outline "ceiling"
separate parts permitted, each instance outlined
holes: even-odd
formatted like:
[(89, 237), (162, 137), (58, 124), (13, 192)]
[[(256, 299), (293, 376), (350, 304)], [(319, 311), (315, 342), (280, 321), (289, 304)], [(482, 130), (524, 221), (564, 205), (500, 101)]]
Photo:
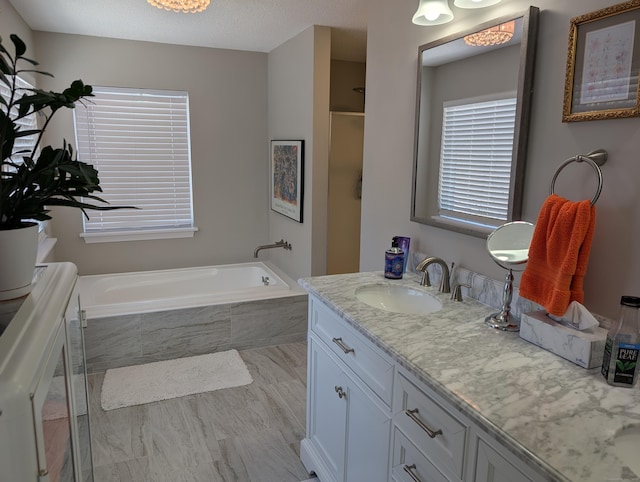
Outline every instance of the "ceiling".
[(196, 14), (178, 13), (162, 10), (150, 5), (144, 0), (9, 0), (32, 30), (195, 46), (264, 52), (268, 52), (313, 25), (332, 26), (332, 58), (340, 60), (365, 61), (366, 55), (367, 0), (212, 0), (206, 11)]

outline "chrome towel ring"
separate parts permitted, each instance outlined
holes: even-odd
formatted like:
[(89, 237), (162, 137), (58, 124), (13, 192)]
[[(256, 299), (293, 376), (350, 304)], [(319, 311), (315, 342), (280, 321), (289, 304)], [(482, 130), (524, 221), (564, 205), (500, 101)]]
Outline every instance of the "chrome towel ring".
[(601, 193), (603, 185), (603, 178), (601, 168), (599, 167), (606, 163), (609, 154), (603, 149), (598, 149), (586, 155), (577, 155), (563, 162), (557, 169), (551, 181), (550, 188), (550, 194), (554, 194), (555, 182), (560, 172), (569, 164), (573, 162), (587, 162), (594, 170), (598, 178), (598, 184), (596, 192), (594, 196), (591, 200), (591, 206), (595, 205)]

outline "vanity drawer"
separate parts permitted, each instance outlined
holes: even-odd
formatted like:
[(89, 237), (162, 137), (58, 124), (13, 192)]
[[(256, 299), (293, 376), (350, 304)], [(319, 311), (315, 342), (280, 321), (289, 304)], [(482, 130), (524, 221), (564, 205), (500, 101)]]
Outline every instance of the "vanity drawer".
[(396, 428), (394, 432), (393, 445), (392, 468), (392, 477), (394, 481), (411, 482), (448, 482), (448, 479), (440, 472), (436, 468), (422, 453), (418, 448), (416, 448), (406, 436)]
[(388, 406), (391, 404), (394, 372), (394, 365), (364, 337), (323, 304), (314, 298), (310, 298), (309, 307), (310, 328), (329, 348), (343, 362)]
[(393, 421), (395, 426), (399, 428), (439, 470), (452, 480), (463, 480), (463, 467), (469, 431), (468, 425), (455, 417), (441, 407), (435, 400), (420, 389), (399, 371), (397, 380), (393, 406), (394, 410)]

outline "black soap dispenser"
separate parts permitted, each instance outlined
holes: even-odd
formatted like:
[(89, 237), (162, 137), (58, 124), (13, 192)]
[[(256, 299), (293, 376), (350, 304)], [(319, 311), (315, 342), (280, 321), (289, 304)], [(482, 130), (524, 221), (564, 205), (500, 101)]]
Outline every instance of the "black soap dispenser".
[(403, 276), (405, 252), (398, 246), (398, 238), (393, 236), (391, 248), (385, 252), (385, 278), (392, 279), (401, 279)]

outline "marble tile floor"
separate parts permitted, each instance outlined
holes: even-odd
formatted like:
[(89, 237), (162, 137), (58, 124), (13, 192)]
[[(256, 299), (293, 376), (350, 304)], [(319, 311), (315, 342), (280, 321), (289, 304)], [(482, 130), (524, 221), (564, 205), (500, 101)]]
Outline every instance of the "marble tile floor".
[(255, 381), (249, 385), (104, 412), (100, 406), (100, 393), (104, 372), (89, 375), (90, 408), (95, 482), (216, 482), (220, 481), (257, 482), (298, 482), (310, 478), (299, 459), (299, 445), (305, 430), (306, 343), (294, 343), (239, 351)]

